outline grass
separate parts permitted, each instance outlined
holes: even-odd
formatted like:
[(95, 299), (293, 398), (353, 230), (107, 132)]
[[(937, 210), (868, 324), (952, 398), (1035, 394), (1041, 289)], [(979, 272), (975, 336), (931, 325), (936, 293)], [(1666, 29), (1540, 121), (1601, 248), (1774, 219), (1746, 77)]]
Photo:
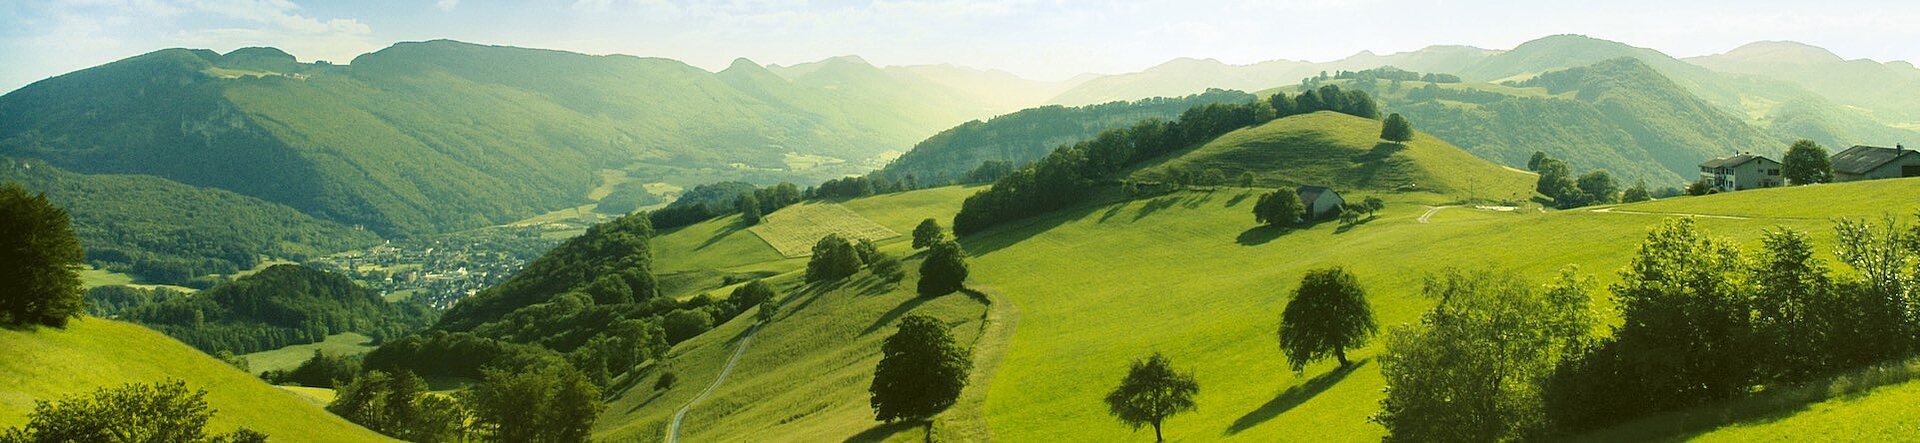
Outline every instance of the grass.
[(318, 406), (323, 408), (332, 402), (337, 397), (337, 393), (334, 389), (300, 386), (277, 386), (286, 391), (294, 394)]
[(359, 355), (369, 352), (375, 347), (372, 338), (356, 333), (349, 332), (328, 336), (323, 342), (293, 345), (277, 349), (246, 354), (242, 355), (248, 362), (251, 371), (257, 374), (272, 370), (292, 370), (310, 358), (316, 349), (331, 354)]
[[(1341, 265), (1358, 275), (1384, 327), (1412, 322), (1433, 303), (1418, 294), (1424, 276), (1451, 266), (1502, 268), (1542, 284), (1568, 264), (1610, 283), (1650, 228), (1675, 214), (1720, 212), (1766, 218), (1696, 220), (1708, 232), (1757, 248), (1762, 231), (1782, 225), (1806, 231), (1822, 250), (1833, 245), (1831, 218), (1913, 213), (1920, 202), (1906, 197), (1920, 188), (1920, 178), (1742, 192), (1619, 206), (1623, 212), (1542, 211), (1530, 206), (1507, 212), (1458, 207), (1441, 210), (1425, 224), (1415, 221), (1432, 204), (1452, 197), (1425, 193), (1387, 193), (1388, 207), (1375, 220), (1345, 228), (1330, 223), (1286, 232), (1253, 227), (1250, 209), (1258, 189), (1223, 188), (1072, 208), (966, 238), (975, 286), (987, 288), (1017, 312), (1017, 322), (1000, 345), (985, 339), (980, 347), (1005, 350), (997, 364), (982, 366), (975, 383), (935, 429), (947, 440), (1104, 441), (1150, 438), (1142, 431), (1131, 431), (1107, 415), (1101, 397), (1119, 381), (1129, 360), (1156, 351), (1168, 354), (1179, 368), (1193, 371), (1201, 384), (1198, 410), (1168, 420), (1169, 440), (1208, 441), (1378, 440), (1385, 429), (1368, 421), (1382, 397), (1378, 342), (1350, 354), (1361, 366), (1345, 372), (1320, 362), (1297, 374), (1287, 370), (1272, 336), (1280, 311), (1301, 275), (1311, 268)], [(841, 381), (839, 390), (798, 390), (824, 376), (820, 366), (871, 370), (858, 356), (859, 340), (797, 343), (789, 361), (756, 364), (757, 369), (731, 381), (688, 428), (728, 429), (722, 434), (688, 434), (692, 440), (719, 440), (780, 437), (836, 440), (812, 425), (867, 426), (857, 440), (917, 439), (917, 430), (856, 420), (852, 411), (865, 400), (862, 383)], [(1816, 436), (1858, 414), (1895, 424), (1906, 412), (1887, 413), (1886, 406), (1920, 394), (1909, 382), (1859, 394), (1800, 396), (1785, 403), (1810, 406), (1754, 419), (1737, 416), (1723, 421), (1731, 439), (1805, 427)], [(968, 190), (941, 188), (843, 202), (843, 206), (892, 229), (905, 229), (927, 216), (945, 221)], [(657, 436), (665, 417), (692, 395), (677, 388), (655, 396), (626, 394), (605, 418), (596, 436)], [(703, 387), (729, 350), (724, 343), (746, 330), (737, 321), (678, 347), (671, 361), (683, 383)], [(802, 262), (773, 258), (754, 264), (736, 256), (711, 257), (717, 250), (658, 249), (662, 262), (725, 262), (736, 268), (798, 269)], [(679, 236), (717, 234), (718, 224), (668, 233), (655, 244), (697, 244)], [(853, 309), (833, 313), (836, 322), (873, 321), (875, 312)], [(1640, 439), (1667, 439), (1698, 434), (1655, 427)], [(1616, 315), (1603, 289), (1594, 301), (1604, 319)], [(753, 353), (778, 348), (767, 334), (756, 338)], [(807, 393), (808, 401), (779, 400), (789, 388)], [(882, 250), (903, 250), (899, 241)]]
[(804, 202), (786, 207), (764, 217), (761, 222), (748, 229), (786, 257), (802, 257), (810, 255), (812, 247), (822, 238), (836, 233), (852, 241), (867, 240), (877, 242), (901, 236), (898, 232), (878, 224), (843, 206), (832, 203)]
[(278, 440), (362, 442), (388, 439), (330, 414), (305, 398), (275, 387), (162, 334), (132, 324), (97, 318), (76, 319), (67, 329), (0, 330), (0, 376), (0, 428), (24, 424), (35, 400), (49, 400), (131, 382), (151, 383), (170, 379), (184, 380), (191, 389), (207, 389), (206, 401), (216, 412), (208, 430), (225, 433), (242, 426), (261, 431)]
[(791, 171), (804, 171), (823, 166), (834, 165), (846, 163), (846, 160), (829, 156), (819, 155), (802, 154), (793, 152), (784, 153), (782, 163)]
[(1528, 201), (1537, 177), (1530, 173), (1509, 169), (1473, 156), (1428, 134), (1418, 133), (1412, 141), (1402, 144), (1381, 142), (1379, 121), (1330, 112), (1321, 112), (1276, 120), (1261, 126), (1233, 131), (1193, 150), (1135, 172), (1134, 178), (1166, 182), (1174, 171), (1221, 171), (1225, 179), (1236, 183), (1244, 172), (1255, 174), (1257, 187), (1318, 185), (1349, 193), (1360, 190), (1381, 191), (1407, 189), (1447, 195), (1456, 200)]

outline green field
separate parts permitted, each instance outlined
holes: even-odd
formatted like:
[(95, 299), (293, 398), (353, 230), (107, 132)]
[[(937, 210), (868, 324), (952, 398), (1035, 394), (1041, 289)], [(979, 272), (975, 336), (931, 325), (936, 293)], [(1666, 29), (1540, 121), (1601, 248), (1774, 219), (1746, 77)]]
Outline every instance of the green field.
[[(1387, 194), (1388, 208), (1376, 219), (1348, 229), (1330, 224), (1286, 232), (1255, 228), (1249, 209), (1258, 190), (1234, 188), (1185, 192), (1125, 202), (1085, 205), (1014, 223), (962, 240), (973, 257), (973, 286), (998, 294), (1020, 313), (1001, 362), (984, 391), (985, 428), (967, 431), (969, 410), (960, 407), (942, 417), (939, 434), (956, 437), (988, 435), (1006, 441), (1105, 441), (1152, 438), (1113, 421), (1100, 399), (1120, 378), (1129, 360), (1157, 350), (1170, 356), (1178, 367), (1194, 371), (1200, 383), (1199, 410), (1172, 418), (1165, 429), (1170, 440), (1323, 441), (1377, 440), (1385, 430), (1366, 419), (1378, 410), (1382, 384), (1377, 365), (1378, 343), (1350, 354), (1361, 366), (1355, 371), (1335, 375), (1329, 362), (1312, 365), (1299, 375), (1286, 370), (1272, 334), (1287, 296), (1306, 269), (1341, 264), (1359, 276), (1384, 326), (1411, 322), (1432, 303), (1417, 295), (1424, 276), (1451, 266), (1505, 268), (1542, 284), (1567, 264), (1610, 283), (1650, 227), (1676, 214), (1721, 213), (1753, 217), (1698, 219), (1709, 233), (1756, 247), (1762, 230), (1784, 225), (1810, 232), (1820, 250), (1832, 247), (1832, 218), (1908, 214), (1919, 209), (1920, 180), (1892, 180), (1734, 193), (1616, 206), (1614, 212), (1521, 210), (1497, 211), (1458, 206), (1438, 211), (1424, 224), (1417, 220), (1439, 196), (1421, 193)], [(737, 371), (728, 384), (753, 404), (717, 402), (718, 408), (692, 414), (735, 431), (722, 435), (699, 434), (691, 417), (687, 435), (717, 440), (794, 436), (811, 423), (876, 424), (847, 410), (840, 419), (814, 414), (865, 403), (864, 383), (850, 381), (839, 393), (810, 391), (810, 397), (840, 395), (818, 410), (766, 398), (779, 397), (782, 384), (763, 385)], [(1894, 424), (1907, 415), (1872, 406), (1906, 401), (1920, 391), (1909, 383), (1831, 399), (1771, 416), (1730, 415), (1722, 432), (1776, 432), (1783, 429), (1842, 432), (1848, 416), (1867, 415)], [(929, 215), (944, 222), (967, 191), (941, 188), (847, 201), (843, 205), (895, 230)], [(669, 393), (650, 403), (623, 399), (603, 421), (601, 435), (640, 435), (661, 430), (657, 424), (685, 401)], [(811, 380), (821, 357), (870, 375), (871, 363), (855, 358), (863, 344), (826, 342), (766, 377)], [(800, 260), (712, 258), (698, 249), (661, 248), (662, 261), (723, 262), (735, 268), (798, 269)], [(726, 354), (711, 333), (681, 346), (669, 364), (716, 370)], [(698, 225), (657, 238), (656, 245), (722, 244), (731, 233)], [(880, 313), (849, 308), (810, 327), (875, 318)], [(1603, 319), (1615, 316), (1605, 292), (1595, 295)], [(716, 336), (735, 338), (746, 326), (729, 323)], [(705, 384), (706, 379), (682, 374), (682, 383)], [(1666, 438), (1701, 432), (1653, 432)], [(877, 204), (880, 198), (913, 206)], [(789, 407), (758, 407), (763, 400)], [(980, 394), (979, 383), (962, 396)]]
[(370, 351), (375, 347), (371, 338), (361, 334), (349, 332), (328, 336), (323, 342), (294, 345), (272, 350), (241, 355), (248, 361), (250, 370), (256, 374), (272, 370), (291, 370), (310, 358), (316, 349), (331, 354), (359, 355)]
[(184, 380), (190, 389), (206, 389), (209, 406), (216, 411), (208, 430), (219, 433), (243, 426), (266, 433), (277, 441), (324, 441), (357, 442), (389, 440), (384, 437), (332, 415), (308, 399), (270, 385), (164, 335), (132, 324), (97, 318), (77, 319), (65, 330), (43, 328), (25, 331), (0, 328), (0, 376), (0, 428), (23, 425), (36, 400), (47, 400), (131, 382), (155, 382), (171, 379)]
[(901, 236), (898, 232), (876, 223), (838, 204), (828, 203), (806, 202), (792, 205), (765, 216), (761, 222), (748, 229), (785, 257), (801, 257), (811, 255), (811, 249), (820, 239), (836, 233), (852, 241), (867, 240), (877, 242)]

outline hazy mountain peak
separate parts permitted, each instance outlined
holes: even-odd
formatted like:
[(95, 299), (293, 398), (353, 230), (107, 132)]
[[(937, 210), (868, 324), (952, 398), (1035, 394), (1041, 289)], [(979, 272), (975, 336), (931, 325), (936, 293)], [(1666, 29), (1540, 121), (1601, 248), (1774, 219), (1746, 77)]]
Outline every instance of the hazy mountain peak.
[(269, 47), (246, 47), (233, 50), (223, 55), (226, 58), (245, 58), (272, 59), (290, 61), (294, 61), (295, 57), (277, 48)]
[(1761, 62), (1807, 64), (1837, 62), (1844, 61), (1841, 57), (1824, 48), (1792, 41), (1760, 41), (1741, 46), (1726, 53), (1715, 56), (1735, 60)]

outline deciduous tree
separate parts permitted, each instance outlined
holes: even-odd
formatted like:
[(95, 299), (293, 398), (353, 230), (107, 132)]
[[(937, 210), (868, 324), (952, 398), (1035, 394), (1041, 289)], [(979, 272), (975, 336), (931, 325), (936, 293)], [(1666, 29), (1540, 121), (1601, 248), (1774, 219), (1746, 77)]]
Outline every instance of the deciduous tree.
[(0, 187), (0, 325), (64, 327), (70, 318), (76, 318), (83, 314), (84, 304), (77, 268), (85, 258), (85, 254), (73, 232), (66, 211), (54, 205), (42, 194), (32, 194), (18, 184), (10, 183)]
[(1379, 330), (1363, 289), (1352, 274), (1339, 267), (1309, 270), (1283, 312), (1280, 326), (1277, 333), (1281, 349), (1288, 359), (1290, 368), (1299, 372), (1309, 363), (1333, 356), (1343, 368), (1350, 364), (1345, 350), (1362, 346)]
[(1782, 174), (1792, 185), (1800, 185), (1831, 182), (1835, 177), (1827, 150), (1815, 142), (1803, 139), (1793, 143), (1785, 153), (1782, 159)]
[(1411, 123), (1406, 119), (1397, 113), (1391, 113), (1386, 117), (1380, 138), (1389, 141), (1399, 143), (1404, 143), (1412, 140), (1414, 134)]
[(918, 292), (924, 296), (934, 296), (947, 294), (961, 289), (969, 273), (965, 258), (965, 253), (955, 241), (940, 241), (930, 247), (927, 257), (920, 268), (921, 278), (918, 285)]
[(972, 368), (971, 353), (955, 343), (945, 323), (933, 317), (916, 314), (904, 317), (896, 332), (883, 343), (882, 358), (876, 367), (873, 381), (870, 387), (870, 403), (878, 420), (886, 422), (913, 420), (925, 422), (927, 438), (931, 442), (932, 417), (952, 406), (967, 383), (967, 377)]
[(1164, 421), (1170, 416), (1195, 409), (1194, 397), (1198, 394), (1199, 386), (1192, 374), (1176, 372), (1167, 358), (1158, 352), (1146, 358), (1134, 361), (1128, 373), (1117, 388), (1109, 393), (1105, 399), (1111, 414), (1125, 424), (1136, 430), (1142, 426), (1150, 425), (1155, 429), (1156, 441), (1164, 441), (1162, 430)]

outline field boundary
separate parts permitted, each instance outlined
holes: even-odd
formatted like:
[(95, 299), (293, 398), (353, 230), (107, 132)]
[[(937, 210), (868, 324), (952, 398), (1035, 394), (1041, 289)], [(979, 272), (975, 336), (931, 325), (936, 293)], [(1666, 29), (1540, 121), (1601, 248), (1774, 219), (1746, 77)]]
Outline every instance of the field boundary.
[(834, 203), (803, 203), (787, 207), (766, 216), (757, 224), (746, 229), (788, 259), (811, 256), (813, 245), (827, 235), (837, 233), (853, 241), (866, 240), (875, 242), (900, 237), (899, 233), (875, 222), (844, 206)]

